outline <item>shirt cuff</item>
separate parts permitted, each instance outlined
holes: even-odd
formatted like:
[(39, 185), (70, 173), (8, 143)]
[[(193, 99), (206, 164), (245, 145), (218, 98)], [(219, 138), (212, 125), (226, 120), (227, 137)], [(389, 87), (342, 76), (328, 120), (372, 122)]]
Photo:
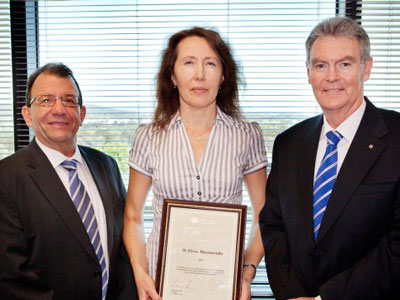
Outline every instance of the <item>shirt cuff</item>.
[(267, 160), (264, 160), (256, 164), (250, 168), (246, 170), (243, 171), (243, 175), (246, 175), (252, 173), (261, 169), (267, 166), (268, 162)]
[(128, 164), (131, 168), (146, 176), (151, 177), (152, 177), (152, 173), (151, 173), (142, 167), (135, 163), (131, 161), (129, 161)]
[(322, 300), (321, 297), (322, 296), (319, 296), (315, 297), (315, 300)]

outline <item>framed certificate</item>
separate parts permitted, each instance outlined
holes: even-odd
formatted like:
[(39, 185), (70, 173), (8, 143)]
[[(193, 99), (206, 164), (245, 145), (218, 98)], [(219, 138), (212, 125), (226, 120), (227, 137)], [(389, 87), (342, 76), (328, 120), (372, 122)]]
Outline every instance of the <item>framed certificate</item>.
[(157, 271), (156, 286), (161, 297), (165, 300), (181, 299), (200, 300), (235, 300), (239, 299), (242, 279), (243, 251), (247, 208), (243, 205), (236, 205), (166, 199), (164, 203), (160, 241), (160, 247)]

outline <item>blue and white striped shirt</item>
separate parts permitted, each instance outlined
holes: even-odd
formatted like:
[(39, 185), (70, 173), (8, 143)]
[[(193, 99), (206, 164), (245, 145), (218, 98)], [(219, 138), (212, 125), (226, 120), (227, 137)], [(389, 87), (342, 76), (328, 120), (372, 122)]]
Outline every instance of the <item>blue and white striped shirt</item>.
[(142, 125), (137, 128), (131, 147), (129, 163), (130, 167), (143, 174), (152, 177), (154, 218), (152, 231), (147, 242), (147, 256), (150, 275), (155, 278), (159, 244), (160, 225), (162, 215), (163, 199), (176, 199), (238, 204), (242, 203), (243, 176), (263, 168), (267, 165), (266, 153), (261, 129), (257, 123), (250, 123), (235, 119), (225, 114), (217, 107), (217, 116), (199, 165), (196, 163), (190, 142), (178, 111), (165, 130), (159, 130), (153, 125)]

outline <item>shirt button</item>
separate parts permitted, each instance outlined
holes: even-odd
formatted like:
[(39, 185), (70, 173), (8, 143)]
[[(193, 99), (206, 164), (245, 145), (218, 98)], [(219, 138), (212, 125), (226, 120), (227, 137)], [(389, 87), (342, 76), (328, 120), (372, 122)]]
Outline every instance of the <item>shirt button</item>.
[(196, 179), (199, 180), (200, 178), (199, 174), (198, 176), (197, 174)]
[(197, 194), (200, 196), (202, 193), (199, 191)]

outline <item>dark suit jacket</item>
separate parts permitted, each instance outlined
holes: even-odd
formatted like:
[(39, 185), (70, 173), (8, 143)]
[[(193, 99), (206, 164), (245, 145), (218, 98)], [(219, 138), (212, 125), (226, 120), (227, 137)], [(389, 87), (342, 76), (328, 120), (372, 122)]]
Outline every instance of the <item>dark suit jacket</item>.
[[(34, 140), (30, 145), (0, 162), (0, 299), (91, 299), (101, 299), (101, 269), (85, 228), (69, 195), (50, 162)], [(107, 221), (108, 247), (110, 267), (107, 299), (137, 299), (136, 289), (132, 271), (122, 241), (123, 216), (126, 193), (117, 164), (114, 159), (96, 150), (79, 146), (81, 153), (88, 165), (102, 199)]]
[(299, 123), (278, 136), (274, 145), (272, 167), (267, 185), (266, 203), (260, 214), (260, 224), (263, 242), (266, 254), (266, 265), (272, 289), (278, 299), (285, 299), (293, 297), (321, 295), (322, 300), (393, 299), (400, 299), (400, 113), (376, 108), (367, 98), (367, 104), (365, 113), (340, 170), (323, 219), (317, 241), (313, 239), (313, 183), (315, 159), (322, 123), (322, 116), (318, 116)]

